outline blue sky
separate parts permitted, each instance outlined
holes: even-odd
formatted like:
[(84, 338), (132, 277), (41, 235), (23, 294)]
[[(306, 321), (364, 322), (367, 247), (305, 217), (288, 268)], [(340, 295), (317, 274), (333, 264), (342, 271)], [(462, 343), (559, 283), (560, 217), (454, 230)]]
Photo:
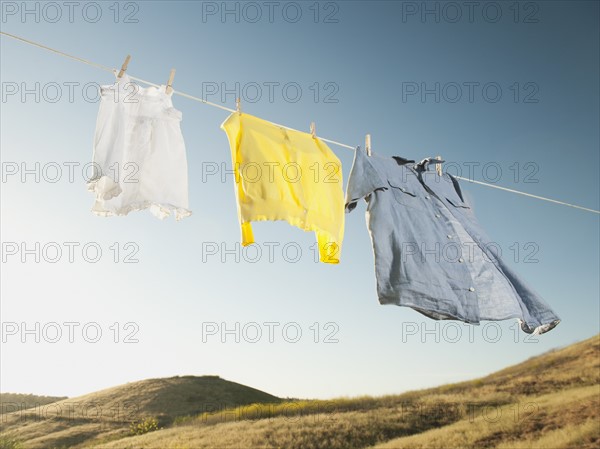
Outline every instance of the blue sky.
[[(61, 247), (66, 251), (57, 263), (2, 254), (2, 391), (72, 396), (131, 381), (161, 376), (215, 374), (280, 396), (321, 398), (392, 393), (478, 377), (552, 348), (589, 337), (599, 331), (599, 215), (475, 185), (462, 184), (482, 225), (516, 269), (564, 320), (556, 329), (533, 340), (516, 331), (514, 321), (475, 327), (431, 321), (411, 309), (378, 305), (370, 239), (365, 225), (364, 202), (347, 219), (342, 261), (337, 267), (314, 263), (314, 236), (282, 223), (260, 223), (253, 227), (258, 242), (278, 242), (272, 262), (264, 251), (256, 264), (248, 261), (254, 254), (207, 255), (207, 244), (233, 249), (240, 238), (232, 176), (202, 176), (210, 165), (231, 169), (228, 141), (219, 126), (228, 113), (175, 95), (174, 106), (183, 112), (182, 128), (188, 154), (191, 217), (183, 221), (159, 221), (146, 211), (108, 220), (91, 215), (92, 197), (86, 190), (82, 167), (90, 161), (97, 109), (93, 86), (113, 82), (110, 74), (4, 37), (0, 38), (2, 91), (0, 140), (3, 172), (14, 166), (37, 170), (41, 178), (9, 176), (1, 184), (2, 243)], [(235, 12), (222, 17), (223, 2), (149, 2), (77, 4), (70, 22), (68, 7), (58, 1), (58, 12), (39, 2), (39, 12), (21, 16), (21, 2), (2, 2), (2, 30), (111, 67), (119, 67), (127, 53), (132, 55), (129, 74), (164, 84), (172, 67), (177, 69), (174, 88), (199, 97), (214, 88), (241, 89), (243, 111), (308, 132), (310, 121), (316, 121), (318, 135), (353, 145), (363, 145), (366, 132), (372, 134), (374, 152), (420, 159), (440, 153), (457, 174), (599, 210), (599, 4), (595, 2), (484, 2), (471, 12), (467, 2), (427, 2), (434, 14), (423, 10), (422, 2), (276, 2), (271, 21), (267, 2), (226, 4)], [(330, 146), (342, 162), (345, 185), (353, 158), (352, 150)], [(98, 263), (86, 262), (80, 248), (88, 244), (103, 251)], [(236, 323), (250, 333), (236, 342), (233, 335), (220, 336), (224, 328), (235, 329)], [(207, 100), (233, 107), (236, 94), (207, 96)], [(281, 250), (285, 244), (303, 251), (297, 262)], [(68, 261), (65, 242), (77, 242), (73, 263)], [(251, 344), (254, 326), (257, 322), (264, 336)], [(52, 344), (54, 324), (58, 323), (63, 336)], [(69, 322), (77, 323), (72, 343), (68, 337)], [(272, 343), (268, 337), (269, 322), (277, 323)], [(21, 97), (23, 89), (40, 91), (39, 101), (31, 94)], [(123, 263), (125, 255), (133, 252), (138, 263)], [(57, 165), (64, 169), (55, 183), (52, 168)], [(218, 335), (202, 334), (216, 322)], [(75, 164), (73, 180), (68, 179), (67, 164)], [(98, 343), (92, 343), (95, 328), (103, 331)], [(291, 343), (298, 327), (303, 337)], [(66, 83), (74, 83), (72, 100)], [(255, 102), (257, 84), (263, 90)], [(54, 100), (57, 84), (62, 95)]]

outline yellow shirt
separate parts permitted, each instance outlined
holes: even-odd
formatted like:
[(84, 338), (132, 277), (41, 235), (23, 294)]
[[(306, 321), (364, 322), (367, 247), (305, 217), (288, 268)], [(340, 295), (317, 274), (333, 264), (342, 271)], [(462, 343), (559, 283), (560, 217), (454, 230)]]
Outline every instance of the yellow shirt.
[(283, 220), (303, 230), (315, 232), (319, 250), (320, 261), (326, 263), (339, 263), (344, 230), (344, 197), (343, 193), (341, 163), (329, 147), (318, 138), (310, 134), (284, 128), (247, 114), (232, 113), (221, 126), (228, 136), (231, 149), (236, 185), (236, 195), (241, 228), (242, 242), (244, 246), (254, 243), (251, 221)]

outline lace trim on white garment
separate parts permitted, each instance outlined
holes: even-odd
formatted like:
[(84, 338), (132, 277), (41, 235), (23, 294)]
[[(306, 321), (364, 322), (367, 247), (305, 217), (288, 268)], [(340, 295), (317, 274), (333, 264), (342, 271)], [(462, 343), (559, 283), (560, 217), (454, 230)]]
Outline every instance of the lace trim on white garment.
[(96, 205), (92, 210), (93, 213), (98, 216), (108, 217), (113, 216), (124, 216), (133, 211), (141, 211), (147, 209), (159, 219), (163, 219), (173, 214), (174, 214), (177, 221), (190, 216), (192, 213), (189, 209), (180, 208), (170, 204), (166, 204), (147, 201), (142, 201), (144, 202), (133, 203), (113, 211), (102, 209), (96, 209)]
[(152, 214), (158, 218), (163, 219), (174, 214), (177, 221), (190, 216), (193, 213), (187, 209), (178, 207), (171, 204), (160, 203), (151, 201), (142, 201), (129, 204), (114, 210), (110, 210), (105, 208), (103, 203), (111, 199), (116, 197), (122, 193), (120, 186), (107, 176), (102, 177), (89, 181), (87, 185), (87, 189), (95, 194), (96, 202), (92, 210), (95, 215), (104, 217), (115, 216), (124, 216), (133, 211), (139, 211), (149, 209)]

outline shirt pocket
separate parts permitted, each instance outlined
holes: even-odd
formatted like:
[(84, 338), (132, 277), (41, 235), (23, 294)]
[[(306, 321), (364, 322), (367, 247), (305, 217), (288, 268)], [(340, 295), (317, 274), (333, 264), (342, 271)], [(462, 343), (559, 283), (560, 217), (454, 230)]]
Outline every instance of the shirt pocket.
[(415, 209), (423, 209), (419, 196), (413, 187), (408, 183), (402, 183), (396, 180), (387, 180), (393, 197), (395, 201), (403, 206), (409, 207)]
[(467, 204), (460, 200), (455, 198), (450, 198), (446, 197), (447, 201), (452, 205), (457, 208), (464, 209), (470, 209), (470, 208)]
[(445, 197), (449, 204), (448, 207), (458, 212), (462, 216), (468, 219), (473, 219), (473, 213), (469, 205), (464, 202), (458, 198), (453, 198)]

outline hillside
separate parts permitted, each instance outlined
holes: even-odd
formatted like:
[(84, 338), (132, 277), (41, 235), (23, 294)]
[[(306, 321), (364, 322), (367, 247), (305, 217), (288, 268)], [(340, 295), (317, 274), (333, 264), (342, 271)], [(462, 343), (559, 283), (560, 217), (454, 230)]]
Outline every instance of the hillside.
[(43, 396), (28, 394), (0, 393), (0, 414), (8, 413), (44, 405), (59, 401), (68, 398), (62, 397)]
[(264, 403), (279, 402), (280, 399), (267, 393), (213, 376), (184, 376), (160, 379), (151, 379), (130, 383), (74, 398), (69, 398), (38, 409), (6, 414), (2, 426), (2, 433), (11, 435), (24, 442), (25, 448), (76, 447), (85, 442), (97, 442), (109, 438), (128, 436), (130, 423), (149, 417), (155, 417), (160, 427), (170, 425), (177, 417), (196, 414), (258, 402)]
[[(111, 399), (113, 405), (135, 396), (141, 407), (138, 416), (156, 416), (164, 428), (139, 435), (130, 435), (127, 421), (131, 415), (110, 423), (90, 418), (65, 422), (49, 419), (34, 423), (13, 420), (5, 429), (7, 434), (22, 439), (24, 449), (61, 447), (118, 449), (275, 448), (309, 449), (384, 448), (466, 448), (533, 449), (600, 448), (600, 334), (591, 339), (533, 358), (480, 379), (397, 395), (374, 398), (368, 397), (327, 401), (311, 400), (284, 402), (264, 393), (236, 384), (245, 400), (236, 405), (231, 400), (225, 411), (203, 410), (201, 396), (186, 406), (182, 404), (181, 379), (188, 379), (192, 384), (196, 378), (157, 379), (130, 384), (83, 397)], [(210, 399), (225, 405), (228, 401), (217, 398), (214, 390)], [(267, 396), (270, 400), (259, 399), (254, 401), (253, 394)], [(227, 392), (230, 383), (219, 379)], [(99, 434), (100, 423), (105, 429)]]

